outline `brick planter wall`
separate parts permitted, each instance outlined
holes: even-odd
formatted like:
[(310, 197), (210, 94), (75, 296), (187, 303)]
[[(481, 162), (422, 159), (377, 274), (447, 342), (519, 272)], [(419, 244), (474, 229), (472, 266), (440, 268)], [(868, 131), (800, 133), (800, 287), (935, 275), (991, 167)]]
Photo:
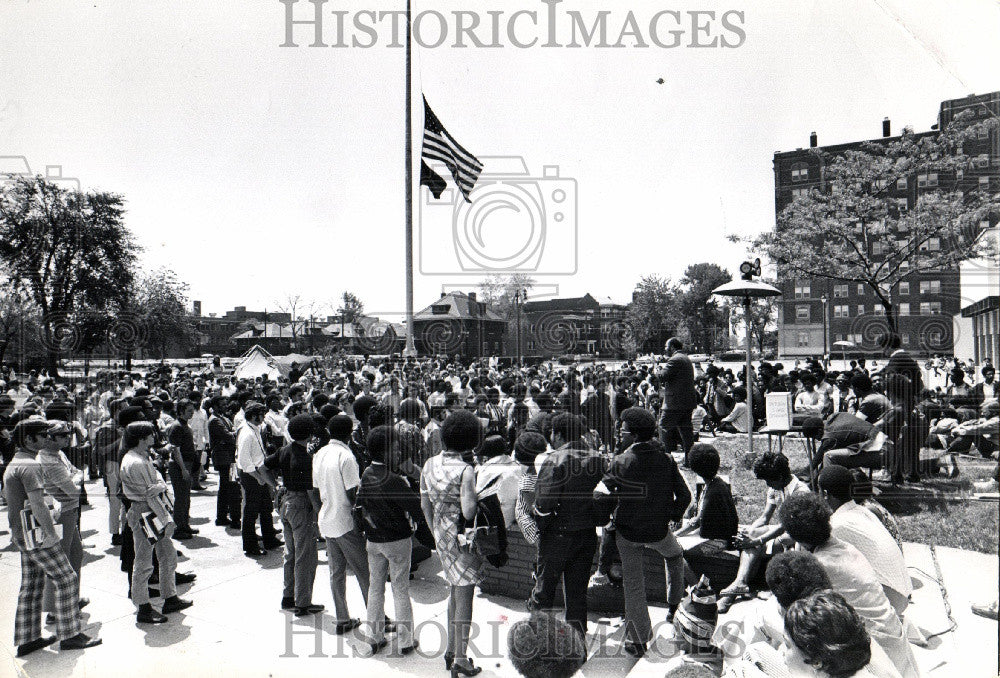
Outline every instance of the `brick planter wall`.
[[(536, 557), (536, 547), (525, 540), (516, 523), (508, 532), (508, 562), (503, 568), (495, 568), (487, 564), (485, 577), (480, 588), (483, 592), (523, 601), (527, 600), (533, 588), (532, 573)], [(666, 605), (666, 589), (664, 561), (654, 553), (648, 552), (645, 556), (645, 580), (648, 603)], [(590, 611), (621, 615), (624, 610), (623, 596), (621, 587), (597, 586), (588, 589), (588, 606)], [(554, 604), (562, 605), (561, 587)], [(594, 572), (597, 568), (597, 553), (590, 571)]]

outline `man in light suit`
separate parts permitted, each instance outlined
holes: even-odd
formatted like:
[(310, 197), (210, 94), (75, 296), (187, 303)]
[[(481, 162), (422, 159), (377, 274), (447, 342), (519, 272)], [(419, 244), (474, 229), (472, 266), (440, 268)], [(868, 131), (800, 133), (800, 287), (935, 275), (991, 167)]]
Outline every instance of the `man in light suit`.
[(660, 378), (663, 391), (663, 403), (660, 422), (662, 440), (668, 452), (672, 452), (679, 442), (684, 453), (684, 466), (687, 467), (687, 456), (693, 442), (692, 413), (696, 406), (698, 398), (694, 383), (694, 369), (689, 357), (683, 350), (683, 344), (679, 338), (671, 337), (666, 343), (665, 351), (668, 359)]

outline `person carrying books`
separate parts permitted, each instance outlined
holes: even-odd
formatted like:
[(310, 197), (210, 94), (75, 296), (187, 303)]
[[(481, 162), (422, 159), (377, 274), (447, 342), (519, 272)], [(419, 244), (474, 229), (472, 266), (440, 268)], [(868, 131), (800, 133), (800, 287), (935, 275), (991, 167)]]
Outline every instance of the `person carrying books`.
[[(52, 513), (54, 522), (62, 527), (62, 547), (79, 581), (81, 575), (83, 552), (80, 530), (80, 491), (83, 473), (73, 465), (61, 450), (68, 445), (73, 429), (66, 421), (50, 420), (45, 442), (39, 451), (37, 458), (41, 466), (46, 493), (58, 502), (58, 510)], [(54, 588), (51, 581), (46, 580), (43, 596), (43, 608), (53, 622), (55, 609)], [(79, 605), (81, 609), (89, 603), (88, 599), (81, 597)]]
[[(156, 427), (151, 422), (139, 421), (126, 425), (123, 443), (124, 452), (119, 473), (124, 495), (131, 504), (125, 516), (132, 532), (135, 554), (133, 566), (131, 596), (133, 602), (137, 607), (137, 622), (142, 623), (161, 623), (167, 621), (166, 614), (189, 608), (193, 602), (179, 598), (176, 594), (175, 572), (177, 554), (171, 537), (175, 529), (170, 510), (171, 500), (167, 486), (153, 464), (149, 451), (156, 438)], [(164, 600), (161, 614), (150, 605), (148, 584), (153, 571), (153, 550), (158, 558), (160, 573), (159, 581)]]
[[(50, 512), (45, 502), (42, 470), (36, 456), (47, 440), (49, 423), (40, 418), (29, 418), (18, 423), (11, 434), (16, 451), (4, 474), (4, 494), (8, 504), (8, 512), (12, 541), (21, 554), (21, 582), (14, 622), (14, 642), (17, 656), (21, 657), (52, 644), (58, 637), (61, 650), (82, 649), (100, 644), (101, 640), (82, 633), (79, 617), (79, 580), (64, 552)], [(44, 637), (41, 633), (43, 584), (46, 578), (51, 579), (55, 587), (55, 604), (56, 637)], [(22, 525), (22, 520), (29, 525), (27, 533)]]

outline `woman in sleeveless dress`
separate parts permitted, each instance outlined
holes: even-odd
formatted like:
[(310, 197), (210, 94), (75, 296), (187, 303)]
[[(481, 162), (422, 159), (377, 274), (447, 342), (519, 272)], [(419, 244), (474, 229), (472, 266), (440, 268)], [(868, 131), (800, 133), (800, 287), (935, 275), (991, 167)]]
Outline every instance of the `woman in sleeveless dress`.
[(481, 580), (484, 561), (479, 555), (463, 550), (458, 541), (460, 518), (470, 521), (474, 519), (477, 508), (474, 469), (469, 461), (483, 434), (483, 428), (478, 418), (469, 411), (461, 410), (451, 414), (441, 425), (442, 452), (427, 460), (421, 472), (421, 500), (423, 513), (433, 532), (444, 575), (450, 586), (448, 613), (448, 649), (445, 654), (446, 668), (450, 669), (453, 676), (461, 675), (472, 676), (481, 672), (466, 656), (471, 625), (474, 590)]

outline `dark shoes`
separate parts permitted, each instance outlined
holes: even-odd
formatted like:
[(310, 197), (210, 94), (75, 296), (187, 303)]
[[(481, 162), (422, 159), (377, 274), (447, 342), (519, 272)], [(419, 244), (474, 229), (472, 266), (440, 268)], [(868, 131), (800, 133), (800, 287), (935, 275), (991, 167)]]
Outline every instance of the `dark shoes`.
[(111, 537), (111, 546), (120, 546), (122, 543), (122, 534), (113, 534)]
[(456, 678), (460, 675), (467, 676), (475, 676), (482, 672), (482, 668), (474, 666), (471, 659), (464, 659), (468, 663), (468, 667), (453, 661), (450, 670), (452, 678)]
[(361, 624), (360, 620), (355, 617), (344, 622), (339, 622), (335, 624), (335, 633), (338, 635), (343, 635), (359, 627)]
[(369, 647), (371, 650), (371, 655), (375, 655), (387, 646), (388, 642), (384, 637), (382, 640), (376, 643), (368, 643)]
[(182, 599), (175, 595), (165, 600), (163, 605), (162, 612), (165, 614), (181, 611), (192, 606), (193, 602), (188, 600)]
[(197, 576), (195, 573), (175, 573), (175, 584), (178, 585), (191, 583), (195, 581)]
[(274, 541), (267, 541), (263, 542), (263, 548), (266, 550), (278, 549), (284, 547), (284, 542), (280, 540), (276, 540)]
[(265, 552), (259, 548), (255, 548), (253, 549), (245, 549), (244, 552), (247, 557), (252, 557), (254, 558), (264, 556)]
[(678, 608), (678, 605), (668, 605), (668, 612), (666, 618), (666, 623), (673, 624), (676, 612)]
[(183, 531), (177, 531), (173, 533), (173, 538), (179, 540), (186, 540), (194, 538), (194, 533), (191, 531), (185, 530)]
[(166, 622), (169, 619), (165, 615), (155, 610), (149, 603), (139, 606), (136, 617), (137, 619), (137, 623), (152, 624), (157, 624)]
[(82, 633), (78, 633), (76, 636), (60, 641), (60, 650), (80, 650), (96, 646), (101, 644), (102, 640), (98, 638), (92, 638)]
[(46, 647), (53, 644), (56, 640), (56, 636), (50, 636), (48, 637), (41, 637), (18, 646), (16, 652), (16, 657), (23, 657), (35, 651)]
[(215, 521), (215, 525), (218, 526), (224, 526), (228, 527), (231, 526), (231, 521), (227, 520), (220, 519), (216, 519)]
[(281, 601), (281, 610), (295, 610), (296, 608), (293, 598), (285, 598), (283, 597)]
[(321, 604), (311, 604), (303, 607), (296, 607), (294, 613), (296, 617), (302, 617), (317, 614), (325, 610), (325, 606)]
[(408, 655), (419, 647), (419, 642), (415, 638), (411, 645), (399, 648), (402, 655)]

